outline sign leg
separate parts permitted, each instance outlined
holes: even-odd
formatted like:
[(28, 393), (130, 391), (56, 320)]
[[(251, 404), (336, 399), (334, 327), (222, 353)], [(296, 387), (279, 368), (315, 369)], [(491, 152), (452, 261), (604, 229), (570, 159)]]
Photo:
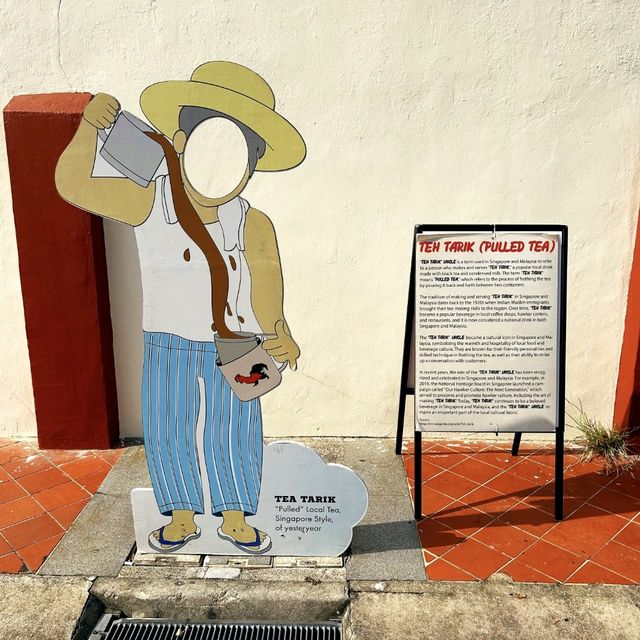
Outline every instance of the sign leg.
[[(409, 392), (409, 369), (415, 365), (410, 356), (412, 351), (414, 314), (415, 304), (415, 230), (414, 233), (414, 243), (412, 247), (412, 257), (408, 296), (407, 311), (405, 321), (405, 329), (401, 379), (396, 444), (396, 455), (401, 454), (406, 402), (406, 397)], [(415, 389), (410, 392), (415, 394)]]
[(422, 453), (422, 432), (418, 431), (414, 431), (414, 484), (415, 506), (415, 519), (418, 521), (422, 519)]
[(401, 383), (401, 389), (399, 401), (396, 444), (396, 455), (400, 454), (402, 450), (403, 431), (405, 414), (406, 398), (406, 393), (404, 390), (404, 379)]
[(563, 484), (564, 462), (564, 429), (556, 429), (556, 449), (555, 472), (555, 520), (558, 521), (563, 520)]
[(511, 455), (513, 456), (517, 456), (519, 452), (519, 448), (521, 440), (522, 434), (521, 432), (518, 432), (514, 434), (514, 438), (512, 446)]

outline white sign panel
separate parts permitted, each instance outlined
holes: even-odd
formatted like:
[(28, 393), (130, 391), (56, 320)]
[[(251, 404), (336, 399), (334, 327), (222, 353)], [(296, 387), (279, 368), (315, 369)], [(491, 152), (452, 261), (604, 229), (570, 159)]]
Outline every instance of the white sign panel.
[[(353, 527), (365, 516), (368, 504), (368, 493), (362, 480), (349, 468), (338, 464), (328, 464), (311, 448), (292, 442), (274, 442), (265, 447), (262, 480), (258, 512), (253, 516), (247, 516), (247, 523), (268, 534), (272, 543), (264, 555), (287, 556), (340, 556), (351, 543)], [(222, 518), (213, 516), (208, 504), (204, 514), (194, 516), (199, 530), (198, 535), (176, 552), (183, 554), (246, 555), (251, 549), (245, 551), (219, 535)], [(158, 553), (149, 544), (149, 533), (171, 522), (170, 516), (164, 516), (159, 512), (152, 489), (133, 489), (132, 499), (137, 548), (140, 553)]]
[(415, 385), (416, 429), (422, 431), (521, 432), (553, 432), (557, 425), (557, 400), (559, 293), (561, 234), (536, 232), (504, 233), (434, 233), (419, 234), (416, 238)]

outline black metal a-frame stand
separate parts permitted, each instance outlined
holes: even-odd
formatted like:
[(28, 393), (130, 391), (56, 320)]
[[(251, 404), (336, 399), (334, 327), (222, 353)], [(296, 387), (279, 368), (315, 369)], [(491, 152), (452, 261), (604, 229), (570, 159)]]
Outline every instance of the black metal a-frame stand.
[[(415, 365), (411, 358), (414, 345), (415, 294), (416, 276), (416, 238), (419, 234), (431, 232), (484, 232), (491, 233), (510, 232), (514, 233), (529, 232), (543, 232), (561, 233), (558, 309), (558, 337), (557, 352), (558, 356), (557, 377), (557, 417), (555, 433), (555, 520), (562, 520), (564, 516), (563, 503), (564, 443), (565, 421), (566, 325), (567, 306), (566, 301), (568, 229), (565, 225), (417, 225), (414, 230), (411, 268), (405, 329), (396, 441), (396, 455), (402, 453), (403, 431), (406, 408), (406, 399), (408, 395), (415, 395), (415, 385), (410, 383), (409, 373)], [(415, 516), (416, 520), (422, 520), (422, 431), (414, 429), (414, 482)], [(514, 432), (511, 454), (517, 457), (523, 431)], [(413, 384), (416, 379), (412, 376)]]

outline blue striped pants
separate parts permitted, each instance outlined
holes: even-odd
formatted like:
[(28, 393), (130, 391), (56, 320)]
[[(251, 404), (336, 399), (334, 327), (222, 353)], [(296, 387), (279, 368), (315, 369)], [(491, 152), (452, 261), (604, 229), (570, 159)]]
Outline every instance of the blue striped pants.
[(199, 377), (204, 383), (204, 454), (213, 514), (227, 510), (240, 510), (251, 516), (257, 511), (262, 469), (262, 421), (259, 399), (243, 403), (238, 399), (216, 365), (217, 350), (213, 342), (192, 341), (172, 334), (159, 332), (144, 332), (145, 351), (142, 384), (142, 416), (146, 455), (152, 484), (160, 512), (168, 516), (174, 510), (190, 510), (200, 514), (204, 513), (203, 487), (196, 436), (196, 425), (201, 403)]

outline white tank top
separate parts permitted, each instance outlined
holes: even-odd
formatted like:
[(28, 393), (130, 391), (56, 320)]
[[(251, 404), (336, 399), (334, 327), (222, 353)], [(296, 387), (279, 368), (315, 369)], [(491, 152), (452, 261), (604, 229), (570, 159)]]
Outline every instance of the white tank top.
[[(168, 176), (159, 176), (155, 182), (155, 194), (151, 213), (145, 222), (135, 228), (143, 288), (143, 330), (153, 332), (167, 332), (192, 340), (213, 341), (210, 273), (204, 254), (182, 229), (175, 214)], [(225, 314), (228, 328), (233, 331), (247, 331), (261, 334), (262, 330), (258, 324), (251, 305), (251, 277), (244, 253), (244, 229), (249, 205), (243, 198), (237, 197), (218, 207), (218, 221), (205, 225), (225, 261), (229, 278), (228, 308)]]

